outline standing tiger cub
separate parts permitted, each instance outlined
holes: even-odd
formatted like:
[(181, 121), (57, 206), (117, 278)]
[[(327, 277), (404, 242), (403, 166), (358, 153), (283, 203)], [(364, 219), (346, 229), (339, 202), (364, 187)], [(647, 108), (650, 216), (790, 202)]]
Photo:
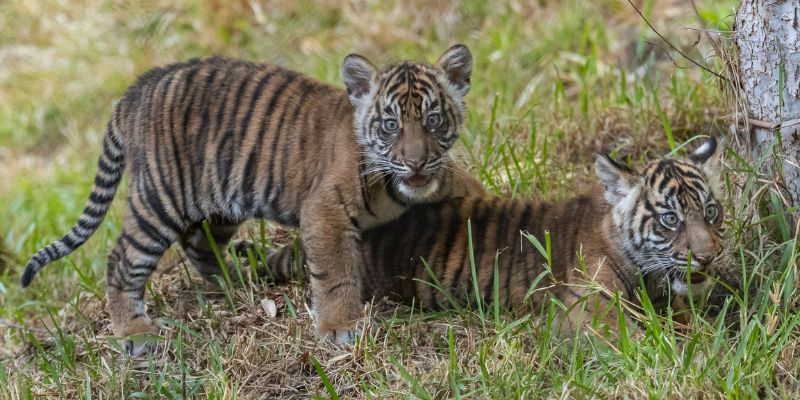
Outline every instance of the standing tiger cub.
[[(494, 298), (494, 264), (498, 263), (499, 300), (513, 308), (538, 311), (552, 298), (558, 299), (569, 310), (561, 327), (564, 333), (573, 332), (590, 319), (597, 317), (613, 330), (618, 326), (617, 313), (609, 312), (614, 299), (587, 282), (593, 280), (611, 292), (619, 291), (623, 299), (636, 303), (638, 283), (643, 280), (653, 301), (664, 306), (672, 295), (683, 301), (690, 292), (695, 297), (703, 297), (712, 286), (712, 282), (726, 273), (729, 259), (722, 242), (723, 213), (716, 139), (711, 138), (686, 159), (663, 158), (649, 163), (638, 172), (623, 166), (606, 156), (597, 157), (596, 171), (606, 191), (591, 189), (564, 202), (552, 203), (503, 199), (487, 195), (448, 199), (439, 203), (414, 206), (398, 220), (366, 232), (361, 249), (372, 273), (365, 277), (363, 299), (388, 296), (398, 300), (434, 308), (448, 308), (453, 300), (463, 303), (476, 300), (472, 289), (477, 286), (482, 297), (488, 301)], [(297, 263), (291, 248), (283, 248), (269, 255), (267, 263), (276, 282), (288, 280)], [(528, 232), (544, 244), (545, 231), (551, 236), (551, 271), (542, 281), (537, 280), (545, 270), (546, 258), (519, 233)], [(471, 225), (477, 283), (473, 283), (468, 248), (468, 220)], [(434, 281), (422, 262), (423, 258), (435, 276)], [(539, 281), (535, 291), (528, 300), (532, 283)], [(687, 272), (691, 258), (691, 275)]]
[[(223, 249), (241, 223), (250, 218), (263, 218), (299, 228), (307, 249), (318, 333), (340, 342), (353, 342), (364, 271), (358, 245), (363, 230), (394, 220), (412, 204), (440, 200), (463, 190), (447, 152), (457, 139), (466, 114), (464, 98), (470, 87), (472, 56), (466, 46), (456, 45), (447, 50), (434, 65), (406, 61), (379, 71), (362, 56), (347, 55), (341, 69), (346, 91), (275, 65), (263, 65), (217, 57), (156, 68), (142, 75), (116, 106), (107, 128), (91, 195), (76, 225), (62, 238), (36, 253), (26, 266), (21, 283), (26, 287), (40, 268), (74, 251), (94, 233), (110, 207), (125, 167), (129, 169), (127, 200), (120, 238), (108, 257), (107, 284), (108, 306), (116, 336), (156, 333), (160, 327), (145, 314), (144, 287), (163, 253), (177, 240), (195, 267), (210, 281), (219, 269), (201, 223), (207, 219), (214, 239)], [(146, 342), (125, 341), (126, 351), (137, 355), (150, 349)]]

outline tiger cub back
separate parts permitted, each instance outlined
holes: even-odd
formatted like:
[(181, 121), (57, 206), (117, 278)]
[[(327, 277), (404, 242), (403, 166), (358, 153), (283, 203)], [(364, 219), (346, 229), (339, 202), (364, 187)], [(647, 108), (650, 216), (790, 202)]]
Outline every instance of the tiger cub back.
[[(580, 307), (569, 308), (580, 301), (607, 311), (612, 292), (619, 291), (624, 299), (635, 302), (641, 276), (655, 302), (669, 296), (687, 296), (690, 284), (694, 296), (705, 296), (718, 272), (724, 269), (727, 261), (721, 237), (723, 215), (719, 188), (718, 153), (715, 139), (710, 139), (686, 160), (666, 158), (649, 163), (639, 171), (629, 169), (604, 156), (597, 159), (596, 170), (606, 190), (594, 190), (559, 203), (505, 199), (489, 196), (475, 196), (416, 206), (395, 222), (369, 231), (361, 248), (366, 263), (374, 271), (367, 279), (363, 299), (386, 296), (433, 308), (448, 308), (452, 302), (469, 303), (475, 300), (469, 242), (472, 237), (475, 273), (480, 294), (487, 301), (497, 298), (510, 307), (537, 311), (552, 298), (556, 298), (571, 310), (562, 329), (572, 331), (586, 319)], [(278, 281), (285, 280), (298, 261), (287, 248), (270, 255), (269, 262)], [(540, 275), (546, 271), (548, 259), (520, 233), (532, 234), (545, 248), (547, 234), (550, 241), (550, 272), (539, 282)], [(606, 323), (612, 327), (617, 325), (616, 313), (608, 313)], [(609, 290), (605, 293), (586, 283), (592, 280)], [(493, 293), (495, 277), (499, 285), (499, 293)], [(533, 283), (538, 281), (538, 290), (530, 292)], [(500, 276), (493, 276), (496, 262)], [(434, 278), (425, 267), (427, 263)]]

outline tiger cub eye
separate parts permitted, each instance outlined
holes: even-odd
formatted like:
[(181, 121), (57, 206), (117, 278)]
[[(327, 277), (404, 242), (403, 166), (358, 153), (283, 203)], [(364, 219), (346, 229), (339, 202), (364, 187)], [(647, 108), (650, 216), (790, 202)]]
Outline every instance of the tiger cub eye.
[(661, 221), (664, 226), (672, 228), (673, 227), (677, 226), (679, 221), (677, 216), (676, 214), (672, 212), (668, 212), (661, 215)]
[(387, 133), (392, 134), (396, 132), (399, 128), (399, 125), (395, 119), (390, 118), (383, 120), (382, 127), (382, 129)]
[(441, 115), (437, 114), (429, 114), (426, 120), (426, 126), (429, 128), (437, 128), (441, 125), (442, 121)]

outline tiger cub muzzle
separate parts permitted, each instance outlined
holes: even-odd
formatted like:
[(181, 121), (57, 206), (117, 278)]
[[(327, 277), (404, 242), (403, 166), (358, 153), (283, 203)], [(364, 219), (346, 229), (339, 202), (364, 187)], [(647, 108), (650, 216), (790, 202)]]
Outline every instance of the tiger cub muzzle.
[(419, 121), (409, 121), (408, 125), (398, 137), (392, 149), (390, 163), (398, 192), (405, 197), (414, 201), (423, 201), (434, 195), (441, 185), (444, 173), (450, 161), (445, 155), (449, 148), (438, 143), (435, 137), (436, 133), (435, 128), (427, 128)]

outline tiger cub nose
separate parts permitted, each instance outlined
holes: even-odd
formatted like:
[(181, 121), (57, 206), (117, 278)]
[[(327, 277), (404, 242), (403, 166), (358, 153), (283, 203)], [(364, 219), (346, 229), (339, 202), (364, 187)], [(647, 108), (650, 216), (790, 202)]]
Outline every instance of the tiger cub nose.
[(713, 259), (713, 255), (709, 254), (695, 254), (697, 255), (693, 255), (693, 259), (697, 261), (701, 266), (708, 266)]
[(415, 174), (419, 173), (423, 168), (425, 166), (426, 162), (425, 160), (412, 160), (406, 159), (405, 161), (404, 159), (404, 164), (410, 168)]
[[(691, 255), (692, 266), (702, 266), (704, 267), (709, 265), (714, 258), (714, 254), (705, 254), (701, 253), (697, 254), (693, 253)], [(687, 252), (681, 252), (677, 254), (676, 253), (675, 257), (682, 260), (686, 261), (689, 257)]]

